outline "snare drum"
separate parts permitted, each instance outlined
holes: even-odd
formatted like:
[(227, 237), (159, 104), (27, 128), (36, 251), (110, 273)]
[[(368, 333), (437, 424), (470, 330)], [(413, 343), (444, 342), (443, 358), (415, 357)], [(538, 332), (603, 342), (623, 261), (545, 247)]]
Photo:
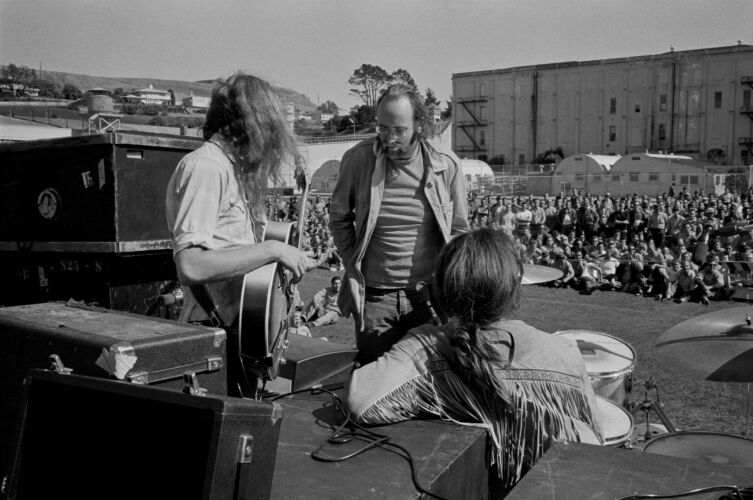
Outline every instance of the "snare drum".
[(633, 419), (631, 414), (627, 412), (624, 408), (601, 396), (597, 396), (597, 410), (599, 414), (602, 431), (604, 438), (604, 444), (607, 446), (624, 448), (628, 446), (630, 442), (633, 430)]
[(742, 436), (713, 432), (699, 431), (683, 431), (675, 433), (661, 435), (647, 442), (643, 448), (643, 452), (653, 453), (685, 458), (698, 459), (718, 464), (753, 468), (753, 439), (749, 439)]
[(604, 333), (582, 330), (567, 330), (554, 333), (564, 336), (575, 341), (579, 349), (595, 393), (608, 399), (619, 405), (625, 405), (628, 396), (632, 389), (632, 376), (636, 361), (635, 351), (630, 345), (617, 338)]

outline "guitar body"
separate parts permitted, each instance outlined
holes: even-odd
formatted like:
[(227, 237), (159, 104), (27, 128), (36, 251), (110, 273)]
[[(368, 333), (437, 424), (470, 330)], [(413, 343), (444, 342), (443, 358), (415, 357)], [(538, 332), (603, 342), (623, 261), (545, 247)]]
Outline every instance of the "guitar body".
[[(242, 288), (239, 321), (239, 350), (245, 364), (268, 380), (276, 378), (279, 372), (279, 366), (287, 346), (288, 322), (289, 314), (293, 305), (288, 293), (290, 274), (279, 264), (275, 262), (263, 266), (245, 275)], [(275, 240), (292, 245), (295, 229), (294, 223), (268, 222), (263, 240)]]

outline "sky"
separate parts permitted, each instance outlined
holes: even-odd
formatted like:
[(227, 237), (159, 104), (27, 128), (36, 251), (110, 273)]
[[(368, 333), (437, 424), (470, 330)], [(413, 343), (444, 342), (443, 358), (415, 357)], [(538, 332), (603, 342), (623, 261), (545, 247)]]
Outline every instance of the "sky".
[(270, 0), (0, 0), (0, 64), (14, 63), (40, 69), (112, 77), (132, 77), (194, 81), (228, 76), (239, 69), (307, 95), (314, 104), (331, 100), (344, 110), (361, 103), (350, 91), (349, 77), (363, 64), (378, 65), (390, 73), (401, 68), (410, 72), (422, 93), (429, 86), (443, 103), (452, 95), (452, 74), (554, 62), (591, 60), (663, 53), (670, 49), (683, 50), (733, 45), (739, 40), (753, 45), (753, 0)]

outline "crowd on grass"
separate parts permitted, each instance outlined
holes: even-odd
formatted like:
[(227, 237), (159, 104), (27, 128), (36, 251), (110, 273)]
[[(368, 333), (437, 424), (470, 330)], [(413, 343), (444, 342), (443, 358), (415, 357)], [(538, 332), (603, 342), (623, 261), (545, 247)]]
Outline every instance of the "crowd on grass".
[(737, 195), (727, 191), (719, 195), (684, 189), (677, 191), (673, 184), (668, 191), (658, 196), (637, 195), (595, 195), (576, 190), (570, 196), (518, 197), (497, 196), (493, 204), (488, 196), (468, 195), (469, 215), (472, 228), (489, 226), (511, 234), (525, 263), (555, 267), (563, 272), (563, 277), (547, 285), (555, 287), (571, 287), (583, 294), (590, 294), (597, 290), (626, 292), (659, 300), (694, 301), (708, 304), (710, 300), (730, 299), (735, 285), (751, 283), (753, 264), (753, 234), (750, 230), (752, 191)]
[[(753, 285), (753, 227), (748, 227), (753, 217), (753, 190), (738, 194), (709, 194), (684, 188), (677, 190), (673, 184), (666, 193), (656, 196), (638, 195), (596, 195), (575, 189), (570, 195), (546, 196), (488, 196), (468, 193), (468, 215), (471, 228), (491, 227), (511, 234), (525, 263), (556, 267), (564, 273), (561, 278), (545, 285), (559, 288), (572, 288), (583, 294), (591, 294), (595, 291), (619, 291), (661, 300), (692, 301), (708, 304), (712, 300), (730, 299), (735, 285)], [(333, 243), (329, 227), (329, 200), (317, 195), (309, 198), (302, 248), (323, 263), (320, 267), (334, 271), (343, 270), (343, 263)], [(298, 197), (283, 197), (278, 194), (267, 198), (267, 216), (270, 221), (296, 221), (298, 217)], [(303, 310), (303, 321), (310, 320)]]

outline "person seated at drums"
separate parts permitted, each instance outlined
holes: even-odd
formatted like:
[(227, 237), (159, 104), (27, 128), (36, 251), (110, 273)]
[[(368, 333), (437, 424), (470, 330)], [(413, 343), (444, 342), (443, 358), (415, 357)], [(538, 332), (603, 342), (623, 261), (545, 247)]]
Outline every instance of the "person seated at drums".
[(554, 441), (576, 441), (601, 444), (602, 436), (597, 400), (579, 349), (573, 340), (543, 332), (509, 316), (518, 306), (523, 266), (510, 237), (500, 231), (481, 229), (456, 236), (440, 252), (433, 276), (433, 294), (440, 317), (449, 318), (443, 325), (428, 324), (415, 328), (375, 361), (354, 370), (346, 386), (347, 404), (353, 418), (360, 423), (385, 424), (425, 416), (433, 416), (465, 425), (478, 425), (486, 429), (493, 447), (492, 460), (496, 467), (498, 496), (512, 487)]

